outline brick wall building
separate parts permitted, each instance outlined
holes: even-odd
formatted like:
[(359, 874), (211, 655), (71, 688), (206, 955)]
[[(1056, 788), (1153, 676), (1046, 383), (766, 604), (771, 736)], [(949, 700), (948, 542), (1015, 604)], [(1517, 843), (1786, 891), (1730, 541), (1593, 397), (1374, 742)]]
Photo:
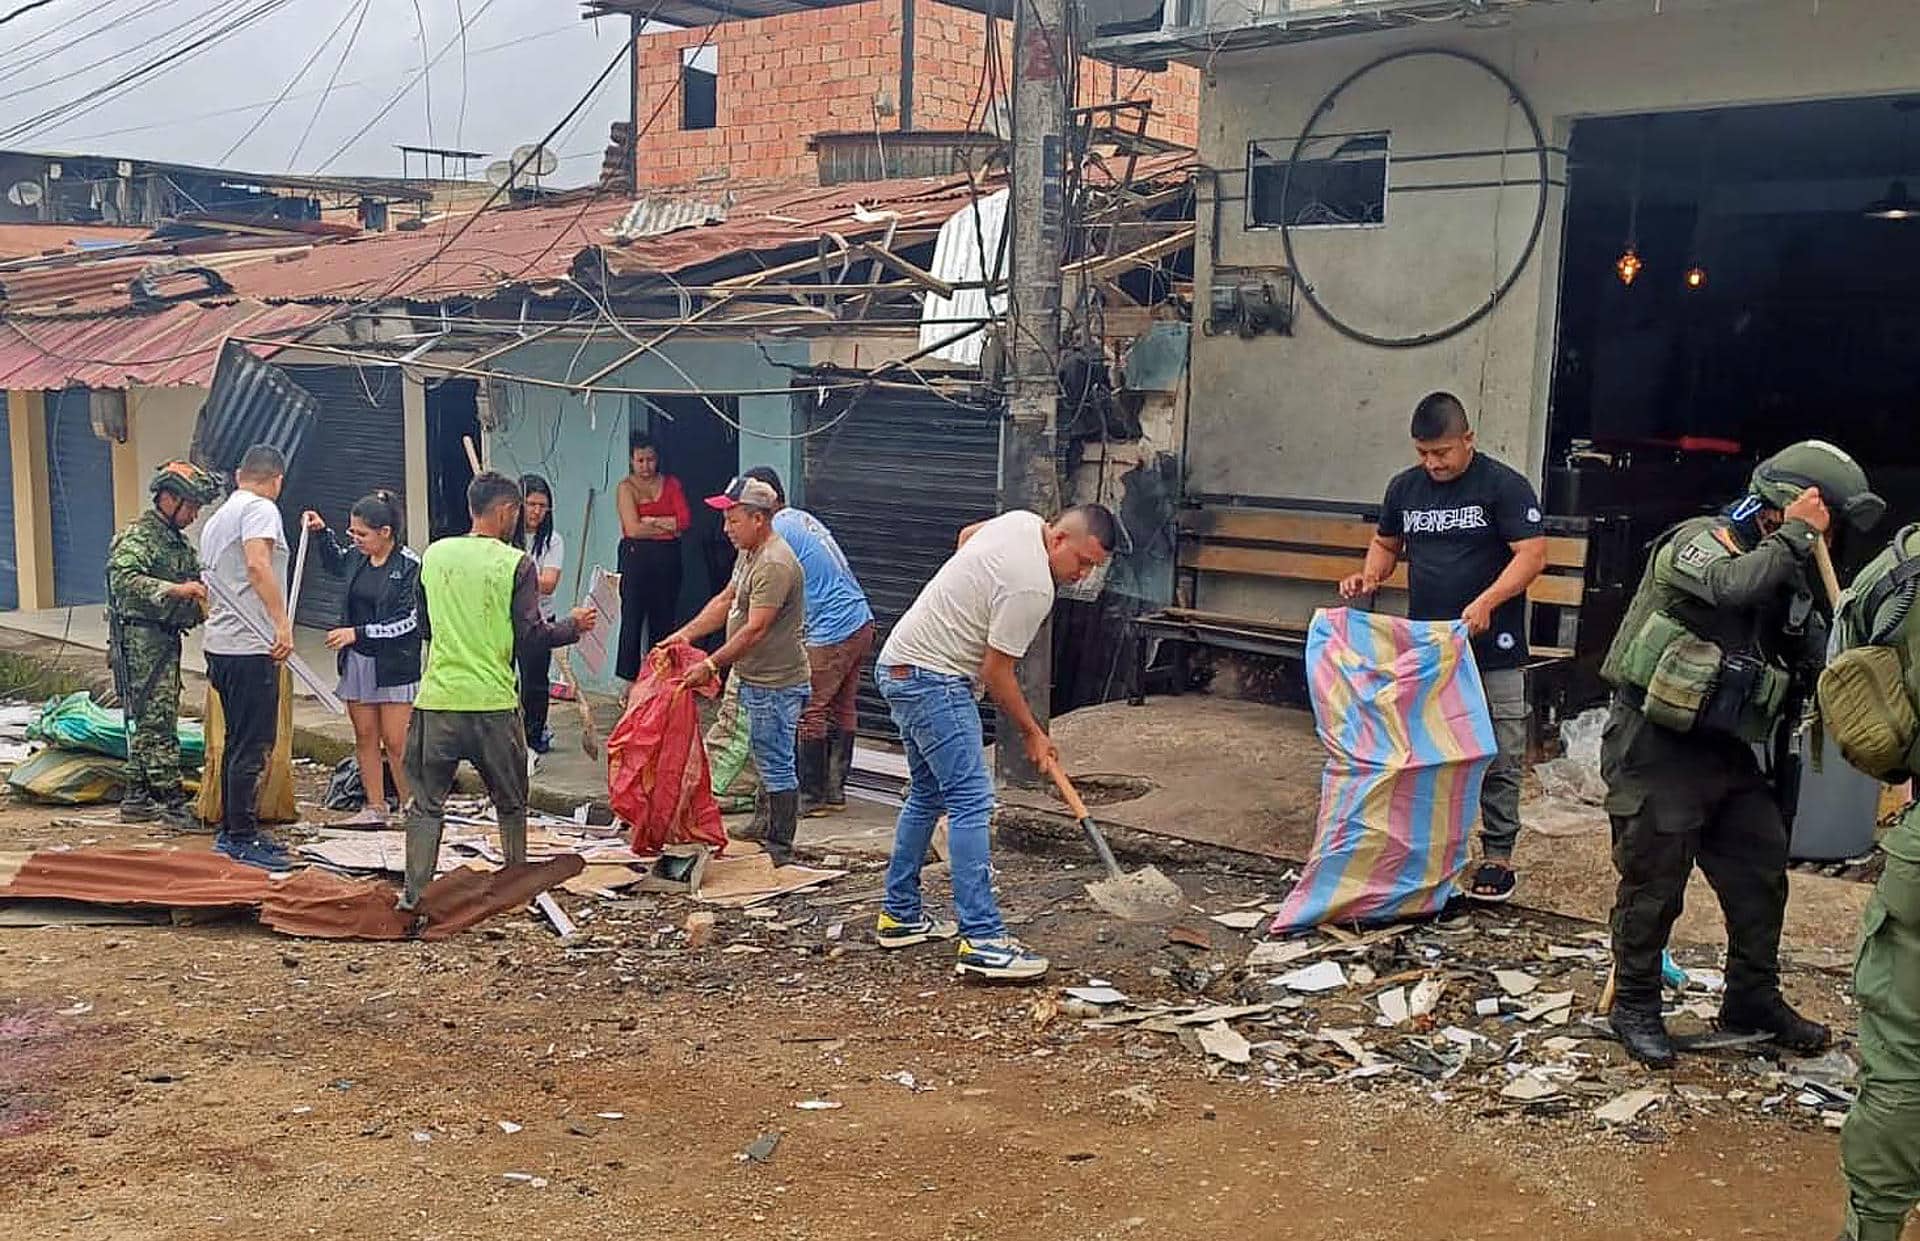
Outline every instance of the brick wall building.
[[(898, 131), (953, 132), (991, 128), (981, 87), (988, 60), (985, 20), (977, 14), (933, 0), (869, 0), (863, 3), (718, 25), (709, 37), (705, 28), (639, 35), (637, 96), (641, 134), (634, 157), (639, 186), (678, 186), (720, 174), (739, 181), (814, 179), (818, 163), (808, 143), (817, 134), (881, 131), (879, 141)], [(1176, 65), (1161, 73), (1121, 70), (1089, 60), (1081, 63), (1079, 105), (1148, 97), (1155, 102), (1148, 133), (1170, 141), (1193, 144), (1197, 123), (1198, 75), (1192, 67)], [(1012, 66), (1010, 23), (1000, 22), (999, 94), (1007, 94)], [(910, 14), (913, 28), (910, 94), (903, 79), (903, 33)]]

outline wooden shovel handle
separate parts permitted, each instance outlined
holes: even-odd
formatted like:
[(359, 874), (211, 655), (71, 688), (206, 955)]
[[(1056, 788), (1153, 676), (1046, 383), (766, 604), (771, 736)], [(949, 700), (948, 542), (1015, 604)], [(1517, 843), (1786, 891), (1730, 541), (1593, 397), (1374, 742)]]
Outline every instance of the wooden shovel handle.
[(1825, 536), (1817, 533), (1814, 545), (1814, 557), (1830, 606), (1837, 611), (1840, 605), (1841, 589)]
[(1050, 760), (1044, 765), (1046, 770), (1069, 809), (1077, 819), (1086, 819), (1092, 817), (1068, 778), (1056, 761)]

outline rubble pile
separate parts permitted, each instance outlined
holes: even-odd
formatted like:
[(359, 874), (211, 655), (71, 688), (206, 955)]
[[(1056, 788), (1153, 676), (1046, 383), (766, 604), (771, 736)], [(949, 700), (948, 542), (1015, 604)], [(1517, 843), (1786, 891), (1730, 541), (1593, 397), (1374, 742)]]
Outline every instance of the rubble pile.
[[(1079, 1019), (1085, 1031), (1113, 1034), (1129, 1056), (1157, 1059), (1171, 1042), (1208, 1062), (1208, 1072), (1277, 1087), (1299, 1083), (1354, 1084), (1366, 1089), (1404, 1088), (1481, 1112), (1579, 1118), (1633, 1130), (1660, 1114), (1756, 1111), (1837, 1127), (1852, 1099), (1858, 1064), (1840, 1049), (1811, 1060), (1778, 1060), (1769, 1053), (1768, 1036), (1723, 1034), (1715, 1026), (1723, 978), (1713, 969), (1668, 969), (1667, 1018), (1690, 1068), (1677, 1076), (1651, 1073), (1628, 1060), (1596, 1007), (1611, 965), (1604, 931), (1555, 936), (1530, 924), (1470, 916), (1416, 926), (1400, 925), (1361, 935), (1329, 927), (1308, 938), (1257, 942), (1237, 966), (1216, 951), (1151, 973), (1199, 1000), (1137, 1003), (1112, 987), (1067, 988), (1057, 1002), (1060, 1016)], [(1169, 937), (1174, 944), (1202, 947), (1210, 935), (1179, 927)], [(1245, 926), (1238, 909), (1212, 920), (1235, 930)]]

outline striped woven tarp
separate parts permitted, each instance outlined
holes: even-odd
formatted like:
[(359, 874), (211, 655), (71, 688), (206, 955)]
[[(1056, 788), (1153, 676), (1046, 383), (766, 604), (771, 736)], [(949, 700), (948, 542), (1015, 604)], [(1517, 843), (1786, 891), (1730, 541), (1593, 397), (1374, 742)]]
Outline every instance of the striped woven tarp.
[(1304, 875), (1276, 915), (1272, 928), (1277, 935), (1325, 923), (1376, 923), (1438, 911), (1454, 893), (1454, 882), (1467, 865), (1471, 832), (1478, 820), (1481, 781), (1496, 749), (1492, 723), (1464, 622), (1421, 622), (1344, 607), (1316, 612), (1308, 632), (1306, 665), (1318, 734), (1327, 751), (1315, 841)]

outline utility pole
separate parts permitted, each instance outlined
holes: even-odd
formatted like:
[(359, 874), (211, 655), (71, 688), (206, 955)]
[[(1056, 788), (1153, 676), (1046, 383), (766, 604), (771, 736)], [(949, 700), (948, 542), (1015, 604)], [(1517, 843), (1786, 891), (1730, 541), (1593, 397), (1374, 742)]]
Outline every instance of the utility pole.
[[(1074, 51), (1070, 43), (1065, 0), (1015, 0), (1011, 180), (1007, 226), (1011, 231), (1008, 416), (1001, 437), (1001, 510), (1028, 508), (1050, 519), (1061, 505), (1055, 450), (1062, 261), (1064, 242), (1067, 105), (1064, 86)], [(1020, 685), (1032, 712), (1043, 726), (1049, 722), (1052, 673), (1050, 623), (1040, 629), (1019, 668)], [(996, 743), (996, 770), (1004, 782), (1035, 784), (1041, 778), (1026, 758), (1017, 734), (1002, 715)]]

